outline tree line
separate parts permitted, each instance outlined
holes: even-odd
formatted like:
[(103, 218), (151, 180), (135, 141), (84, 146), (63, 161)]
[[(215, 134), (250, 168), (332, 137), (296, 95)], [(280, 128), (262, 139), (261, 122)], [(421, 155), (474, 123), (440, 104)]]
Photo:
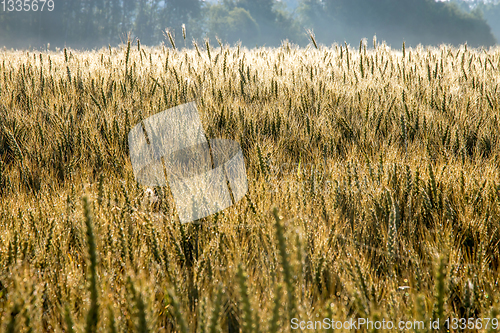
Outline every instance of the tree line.
[(467, 12), (471, 12), (477, 16), (483, 17), (491, 28), (491, 30), (497, 41), (500, 42), (500, 0), (489, 0), (485, 1), (477, 0), (470, 1), (456, 0), (451, 0), (458, 6), (462, 9)]
[[(318, 43), (329, 44), (346, 42), (354, 45), (364, 38), (372, 38), (375, 34), (378, 41), (384, 41), (397, 48), (405, 41), (407, 45), (435, 45), (443, 43), (456, 45), (466, 42), (471, 46), (489, 46), (495, 44), (496, 40), (482, 12), (475, 10), (468, 10), (455, 2), (447, 3), (430, 0), (301, 0), (290, 1), (262, 0), (221, 0), (212, 2), (199, 0), (91, 0), (70, 1), (54, 0), (54, 11), (7, 11), (0, 4), (0, 46), (11, 48), (45, 47), (49, 44), (53, 47), (67, 47), (87, 49), (120, 44), (130, 36), (139, 38), (142, 44), (155, 45), (165, 41), (165, 30), (169, 30), (176, 44), (181, 47), (191, 47), (191, 40), (216, 39), (233, 45), (239, 42), (245, 46), (279, 46), (284, 39), (302, 46), (309, 42), (306, 31), (313, 30)], [(294, 2), (293, 10), (286, 4)]]

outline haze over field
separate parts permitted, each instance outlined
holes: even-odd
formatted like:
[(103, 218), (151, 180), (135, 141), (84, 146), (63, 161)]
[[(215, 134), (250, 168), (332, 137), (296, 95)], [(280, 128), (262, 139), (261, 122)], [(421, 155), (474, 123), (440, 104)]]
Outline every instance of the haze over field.
[[(333, 43), (357, 45), (361, 39), (365, 38), (371, 41), (376, 34), (379, 41), (385, 41), (393, 47), (400, 48), (404, 40), (407, 45), (438, 45), (442, 43), (457, 45), (467, 42), (471, 46), (492, 46), (500, 40), (500, 4), (496, 2), (463, 1), (457, 0), (442, 2), (427, 0), (384, 0), (380, 1), (364, 0), (243, 0), (208, 1), (194, 0), (107, 0), (67, 1), (47, 0), (54, 10), (49, 11), (47, 5), (43, 12), (36, 5), (36, 13), (27, 1), (27, 7), (14, 6), (15, 2), (0, 4), (0, 45), (10, 48), (47, 47), (95, 48), (115, 46), (127, 40), (127, 34), (140, 39), (144, 45), (157, 45), (165, 41), (164, 29), (169, 29), (175, 36), (177, 47), (191, 47), (193, 38), (201, 44), (207, 36), (215, 44), (217, 38), (232, 45), (240, 42), (249, 48), (257, 45), (279, 46), (284, 39), (304, 47), (308, 42), (306, 30), (313, 30), (319, 43), (329, 45)], [(186, 42), (183, 37), (183, 24), (186, 29)]]

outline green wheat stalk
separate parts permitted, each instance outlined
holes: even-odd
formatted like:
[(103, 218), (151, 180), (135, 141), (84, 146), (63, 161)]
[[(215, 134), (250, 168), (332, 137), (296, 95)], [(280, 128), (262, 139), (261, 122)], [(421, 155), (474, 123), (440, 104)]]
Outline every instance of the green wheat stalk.
[(435, 299), (433, 315), (434, 319), (440, 319), (444, 318), (444, 308), (446, 292), (445, 280), (446, 278), (446, 269), (447, 261), (445, 257), (440, 257), (438, 266), (436, 270), (435, 277)]
[(182, 312), (180, 304), (173, 290), (169, 289), (167, 292), (168, 298), (166, 298), (166, 302), (167, 306), (171, 306), (173, 309), (174, 315), (176, 319), (178, 327), (179, 332), (183, 333), (187, 333), (188, 331), (187, 325), (183, 315)]
[(92, 333), (97, 332), (97, 327), (99, 316), (99, 312), (97, 282), (97, 258), (95, 238), (93, 230), (92, 218), (88, 198), (84, 196), (83, 202), (87, 241), (89, 260), (89, 278), (90, 280), (89, 287), (91, 295), (90, 298), (91, 302), (89, 310), (87, 314), (85, 332), (88, 333)]
[(272, 333), (276, 333), (279, 331), (280, 325), (280, 321), (281, 313), (280, 315), (281, 301), (282, 285), (278, 284), (275, 291), (273, 310), (272, 315), (270, 319), (269, 326), (269, 332)]
[(281, 264), (283, 271), (284, 276), (284, 280), (287, 290), (289, 305), (289, 319), (295, 318), (296, 314), (295, 293), (292, 277), (292, 271), (289, 260), (286, 247), (286, 242), (284, 234), (284, 228), (281, 222), (277, 207), (273, 211), (273, 216), (275, 220), (275, 225), (276, 237), (278, 241), (278, 247), (279, 253), (281, 260)]
[(222, 296), (222, 290), (220, 287), (219, 290), (217, 294), (216, 299), (214, 303), (213, 308), (209, 322), (208, 331), (210, 333), (216, 333), (220, 332), (219, 321), (220, 314), (221, 310)]
[(69, 333), (74, 333), (74, 324), (69, 307), (66, 304), (64, 314), (64, 319), (66, 326), (66, 331)]
[(312, 30), (310, 30), (309, 29), (308, 34), (312, 42), (316, 49), (318, 49), (318, 46), (316, 41), (315, 38), (314, 34)]
[(251, 306), (248, 291), (248, 287), (247, 282), (248, 278), (243, 268), (242, 264), (239, 264), (238, 269), (238, 280), (240, 291), (240, 302), (242, 309), (241, 309), (243, 316), (243, 323), (242, 332), (250, 333), (254, 331), (253, 319)]
[(116, 326), (115, 318), (113, 308), (110, 304), (108, 307), (108, 312), (109, 320), (108, 325), (109, 329), (109, 333), (116, 333), (118, 332)]
[(14, 333), (18, 332), (16, 329), (16, 318), (17, 316), (20, 312), (20, 305), (17, 303), (15, 303), (10, 313), (9, 319), (7, 323), (6, 329), (6, 333)]
[(142, 297), (141, 293), (135, 289), (134, 285), (130, 276), (127, 279), (127, 283), (131, 293), (133, 301), (134, 301), (137, 312), (136, 317), (137, 315), (136, 332), (139, 333), (148, 333), (149, 329), (147, 324), (146, 311), (146, 306)]
[(171, 44), (173, 49), (176, 50), (176, 47), (174, 39), (172, 35), (169, 30), (166, 30), (166, 34)]

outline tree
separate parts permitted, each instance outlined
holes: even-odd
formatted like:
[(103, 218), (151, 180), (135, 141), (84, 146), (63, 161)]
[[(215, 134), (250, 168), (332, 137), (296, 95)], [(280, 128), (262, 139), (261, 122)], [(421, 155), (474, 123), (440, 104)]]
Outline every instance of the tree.
[(154, 0), (142, 0), (138, 2), (137, 15), (134, 24), (134, 33), (143, 43), (148, 44), (153, 44), (157, 40), (158, 36), (158, 32), (159, 28), (156, 23), (156, 13), (158, 1)]
[(110, 0), (110, 4), (108, 16), (109, 27), (107, 32), (108, 38), (109, 43), (114, 43), (119, 40), (119, 34), (122, 33), (122, 18), (123, 14), (122, 7), (119, 0)]
[[(481, 18), (461, 10), (453, 4), (437, 3), (432, 0), (380, 0), (376, 1), (368, 0), (303, 0), (301, 4), (300, 18), (303, 23), (311, 26), (317, 31), (327, 31), (332, 33), (316, 35), (321, 43), (346, 42), (356, 45), (363, 38), (371, 38), (376, 34), (378, 40), (384, 40), (388, 43), (398, 47), (405, 41), (408, 46), (420, 44), (433, 45), (444, 43), (457, 45), (467, 41), (472, 46), (493, 45), (495, 41), (486, 22)], [(324, 11), (320, 11), (317, 7), (322, 7)]]
[(487, 21), (491, 28), (493, 34), (496, 38), (497, 42), (500, 42), (500, 2), (496, 1), (497, 2), (486, 4), (479, 4), (472, 13), (477, 16), (482, 17)]
[(324, 1), (318, 0), (302, 0), (299, 5), (297, 11), (299, 19), (303, 26), (307, 29), (314, 29), (315, 37), (320, 41), (328, 43), (328, 42), (337, 39), (332, 36), (340, 37), (340, 25), (337, 20), (332, 20), (332, 17), (326, 13), (326, 9)]
[(276, 14), (273, 9), (273, 0), (238, 0), (235, 5), (244, 9), (248, 11), (252, 17), (254, 17), (259, 25), (264, 24), (268, 24), (276, 19)]
[(161, 28), (163, 29), (167, 28), (172, 31), (175, 37), (175, 41), (176, 45), (182, 45), (183, 41), (182, 31), (182, 27), (184, 24), (186, 28), (186, 32), (190, 34), (190, 37), (200, 37), (202, 29), (201, 25), (202, 21), (201, 15), (202, 9), (202, 1), (198, 0), (166, 0), (166, 4), (160, 15), (161, 19)]
[(257, 44), (269, 46), (279, 46), (283, 40), (287, 39), (293, 42), (300, 43), (304, 43), (305, 39), (301, 32), (301, 29), (297, 21), (293, 19), (291, 14), (282, 9), (278, 9), (276, 1), (272, 0), (255, 0), (257, 1), (243, 0), (234, 1), (226, 0), (223, 3), (210, 6), (209, 14), (209, 36), (217, 35), (228, 42), (233, 43), (240, 39), (244, 45), (252, 47)]
[[(304, 46), (308, 41), (304, 33), (305, 28), (313, 28), (318, 42), (329, 44), (335, 42), (357, 44), (361, 38), (371, 38), (376, 34), (378, 39), (399, 47), (405, 40), (407, 45), (448, 43), (457, 45), (467, 41), (470, 46), (493, 45), (495, 40), (486, 19), (500, 40), (500, 4), (485, 4), (479, 1), (470, 8), (457, 0), (452, 3), (437, 3), (433, 0), (302, 0), (295, 14), (290, 13), (283, 1), (271, 0), (221, 0), (216, 5), (200, 0), (81, 0), (77, 1), (55, 1), (54, 11), (20, 12), (0, 12), (0, 45), (19, 48), (42, 47), (50, 43), (52, 47), (64, 47), (91, 48), (117, 44), (125, 40), (129, 32), (140, 38), (142, 43), (151, 45), (163, 41), (163, 31), (168, 28), (174, 34), (176, 46), (190, 46), (190, 41), (207, 35), (213, 38), (217, 36), (231, 44), (241, 41), (244, 45), (252, 47), (256, 45), (279, 46), (284, 39)], [(182, 29), (183, 24), (186, 28), (186, 43)]]
[(223, 5), (212, 5), (209, 10), (209, 21), (208, 25), (210, 38), (218, 38), (227, 43), (234, 44), (240, 40), (244, 45), (254, 45), (258, 42), (260, 35), (260, 31), (259, 26), (247, 10), (237, 7), (230, 9)]

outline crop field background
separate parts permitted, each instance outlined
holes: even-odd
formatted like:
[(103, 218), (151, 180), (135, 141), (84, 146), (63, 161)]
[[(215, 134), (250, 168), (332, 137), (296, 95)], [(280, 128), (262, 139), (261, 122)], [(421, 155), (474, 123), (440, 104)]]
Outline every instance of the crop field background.
[[(284, 42), (281, 47), (250, 49), (207, 44), (181, 50), (171, 47), (146, 48), (133, 41), (122, 47), (83, 52), (73, 50), (43, 51), (0, 51), (0, 332), (292, 332), (290, 319), (308, 320), (331, 318), (344, 321), (353, 318), (423, 320), (442, 318), (495, 318), (500, 311), (500, 130), (500, 48), (480, 49), (442, 47), (393, 50), (383, 44), (322, 47), (313, 42), (306, 50)], [(208, 137), (233, 139), (242, 145), (250, 192), (234, 206), (195, 223), (180, 225), (169, 188), (146, 189), (135, 182), (128, 152), (128, 131), (141, 120), (172, 107), (195, 100)]]

